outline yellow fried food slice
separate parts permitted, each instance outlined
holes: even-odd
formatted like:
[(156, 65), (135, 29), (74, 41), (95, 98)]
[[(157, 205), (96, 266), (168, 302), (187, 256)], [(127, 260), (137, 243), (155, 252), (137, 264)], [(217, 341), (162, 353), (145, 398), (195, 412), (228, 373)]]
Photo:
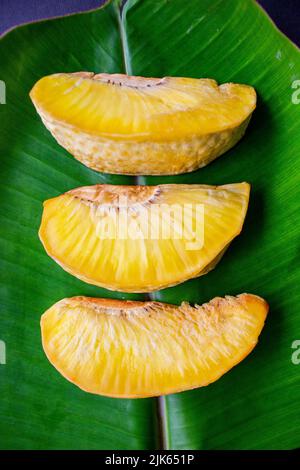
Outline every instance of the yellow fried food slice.
[(83, 297), (75, 297), (62, 300), (45, 312), (41, 319), (41, 325), (43, 346), (48, 359), (63, 376), (84, 390), (93, 393), (114, 397), (131, 398), (155, 396), (177, 392), (207, 385), (216, 380), (247, 356), (256, 345), (268, 311), (268, 304), (260, 297), (249, 294), (242, 294), (236, 297), (215, 298), (207, 304), (193, 307), (184, 302), (179, 306), (150, 301), (146, 302), (124, 301)]
[(48, 254), (68, 272), (89, 283), (109, 289), (130, 292), (148, 292), (174, 285), (207, 272), (214, 267), (229, 244), (241, 231), (247, 210), (250, 187), (248, 182), (221, 186), (191, 185), (127, 186), (101, 185), (78, 188), (45, 202), (39, 236)]
[(256, 105), (256, 92), (251, 86), (229, 83), (218, 86), (215, 80), (167, 77), (161, 79), (137, 77), (119, 74), (111, 75), (80, 72), (78, 73), (60, 73), (44, 77), (36, 83), (30, 94), (32, 100), (45, 125), (60, 144), (85, 165), (101, 172), (129, 174), (176, 174), (191, 171), (204, 166), (236, 144), (243, 135)]

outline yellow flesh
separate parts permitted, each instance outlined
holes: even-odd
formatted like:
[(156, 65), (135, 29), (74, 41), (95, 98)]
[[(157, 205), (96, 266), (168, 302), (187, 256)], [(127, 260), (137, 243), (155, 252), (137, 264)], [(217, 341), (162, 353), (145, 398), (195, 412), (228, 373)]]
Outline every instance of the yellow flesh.
[(116, 140), (150, 140), (156, 142), (183, 139), (192, 136), (218, 132), (238, 126), (251, 114), (255, 107), (256, 97), (254, 89), (248, 86), (229, 83), (219, 86), (214, 80), (167, 77), (162, 79), (152, 79), (102, 74), (95, 77), (91, 74), (78, 75), (61, 73), (42, 78), (31, 91), (31, 97), (40, 112), (47, 117), (73, 126), (81, 131)]
[(154, 302), (132, 302), (76, 297), (58, 302), (42, 316), (41, 323), (43, 346), (48, 358), (61, 374), (84, 390), (96, 394), (128, 398), (154, 396), (176, 392), (206, 385), (216, 380), (244, 358), (254, 347), (264, 324), (268, 309), (267, 303), (259, 297), (248, 294), (243, 294), (237, 297), (216, 298), (200, 307), (192, 307), (184, 303), (180, 307)]
[[(43, 215), (39, 235), (47, 253), (67, 271), (87, 282), (110, 289), (123, 291), (142, 292), (151, 291), (173, 285), (206, 272), (214, 267), (214, 263), (234, 237), (240, 233), (247, 210), (250, 188), (247, 182), (216, 187), (201, 185), (120, 186), (101, 185), (79, 188), (45, 202)], [(198, 218), (198, 230), (190, 240), (182, 229), (182, 221), (194, 231), (196, 227), (196, 211), (199, 206), (204, 209), (204, 219)], [(118, 225), (122, 226), (124, 211), (128, 216), (128, 223), (131, 231), (126, 239), (121, 239), (116, 230)], [(168, 239), (162, 239), (162, 226), (167, 223), (170, 227), (174, 227), (182, 238), (176, 239), (172, 228)], [(118, 206), (120, 198), (127, 196), (129, 210)], [(131, 233), (136, 234), (140, 233), (140, 239), (133, 239)], [(179, 212), (169, 211), (175, 204)], [(205, 244), (201, 245), (201, 236), (203, 230)], [(191, 246), (190, 243), (199, 240), (200, 244)], [(157, 215), (153, 217), (153, 208), (157, 208)], [(152, 239), (153, 234), (158, 235), (159, 239)], [(109, 210), (103, 212), (104, 204)], [(186, 219), (179, 217), (185, 213)]]
[(233, 147), (243, 137), (256, 104), (256, 94), (254, 89), (249, 86), (229, 83), (218, 86), (214, 80), (167, 77), (161, 79), (137, 77), (124, 75), (95, 74), (87, 72), (79, 72), (71, 74), (57, 74), (42, 78), (35, 85), (31, 91), (30, 96), (43, 122), (60, 145), (67, 149), (73, 156), (85, 165), (97, 171), (116, 174), (177, 174), (193, 171), (206, 165)]

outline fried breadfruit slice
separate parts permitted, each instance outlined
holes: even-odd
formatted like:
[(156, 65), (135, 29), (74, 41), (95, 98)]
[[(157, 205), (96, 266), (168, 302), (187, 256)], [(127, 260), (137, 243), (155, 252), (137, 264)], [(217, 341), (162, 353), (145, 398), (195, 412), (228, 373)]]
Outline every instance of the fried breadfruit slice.
[(39, 235), (47, 253), (68, 272), (86, 282), (109, 289), (127, 292), (148, 292), (168, 287), (206, 273), (214, 267), (229, 244), (241, 231), (247, 210), (250, 187), (248, 183), (240, 183), (221, 186), (191, 185), (127, 186), (101, 185), (78, 188), (45, 202)]
[(167, 77), (163, 78), (149, 78), (130, 76), (120, 74), (110, 75), (105, 73), (97, 74), (86, 72), (60, 73), (44, 77), (37, 82), (31, 91), (30, 96), (43, 122), (58, 142), (80, 161), (87, 166), (101, 172), (125, 174), (175, 174), (192, 171), (204, 166), (234, 146), (244, 134), (252, 113), (256, 106), (256, 92), (251, 86), (228, 83), (218, 86), (215, 80)]
[(150, 301), (144, 302), (76, 297), (61, 300), (44, 313), (41, 319), (42, 340), (44, 350), (49, 360), (63, 376), (87, 392), (114, 397), (125, 398), (149, 397), (173, 393), (207, 385), (216, 380), (245, 358), (256, 345), (268, 311), (268, 304), (260, 297), (249, 294), (242, 294), (236, 297), (215, 298), (207, 304), (193, 307), (184, 302), (179, 306)]

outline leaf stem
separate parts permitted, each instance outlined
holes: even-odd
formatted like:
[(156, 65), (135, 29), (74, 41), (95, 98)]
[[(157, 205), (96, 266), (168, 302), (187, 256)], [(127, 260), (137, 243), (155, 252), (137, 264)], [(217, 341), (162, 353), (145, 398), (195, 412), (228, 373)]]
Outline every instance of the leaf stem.
[(170, 449), (169, 440), (168, 423), (166, 407), (166, 400), (165, 396), (161, 396), (157, 398), (157, 410), (159, 425), (159, 441), (160, 449), (158, 450), (168, 450)]
[[(169, 435), (168, 421), (167, 408), (166, 400), (165, 396), (160, 396), (156, 398), (157, 410), (158, 425), (159, 429), (158, 438), (159, 450), (169, 450), (170, 446)], [(154, 300), (152, 294), (150, 293), (144, 295), (144, 300)]]
[(121, 5), (118, 6), (118, 11), (117, 13), (120, 33), (121, 41), (123, 56), (124, 69), (126, 74), (128, 75), (132, 75), (132, 70), (129, 50), (127, 36), (124, 24), (124, 22), (126, 18), (126, 2), (121, 2)]
[[(124, 70), (127, 75), (132, 75), (132, 69), (130, 56), (127, 37), (126, 29), (124, 24), (126, 17), (126, 6), (127, 0), (119, 0), (117, 3), (117, 12), (121, 42), (123, 57)], [(143, 184), (142, 177), (136, 176), (134, 178), (134, 183), (137, 185)]]

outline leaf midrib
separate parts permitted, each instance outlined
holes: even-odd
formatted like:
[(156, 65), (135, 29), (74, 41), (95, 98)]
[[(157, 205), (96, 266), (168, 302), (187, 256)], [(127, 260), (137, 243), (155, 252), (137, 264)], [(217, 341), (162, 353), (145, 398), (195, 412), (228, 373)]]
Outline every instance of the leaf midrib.
[[(129, 50), (127, 33), (125, 24), (126, 18), (126, 10), (125, 5), (127, 2), (127, 0), (122, 1), (116, 5), (119, 28), (122, 51), (123, 59), (124, 70), (127, 75), (133, 75), (130, 52)], [(164, 396), (156, 397), (156, 406), (158, 422), (158, 441), (159, 449), (164, 450), (168, 450), (170, 447), (168, 425), (168, 420), (166, 410), (166, 401)], [(133, 178), (136, 185), (143, 185), (143, 177), (138, 175)], [(144, 294), (144, 300), (153, 300), (151, 293), (147, 294)]]

